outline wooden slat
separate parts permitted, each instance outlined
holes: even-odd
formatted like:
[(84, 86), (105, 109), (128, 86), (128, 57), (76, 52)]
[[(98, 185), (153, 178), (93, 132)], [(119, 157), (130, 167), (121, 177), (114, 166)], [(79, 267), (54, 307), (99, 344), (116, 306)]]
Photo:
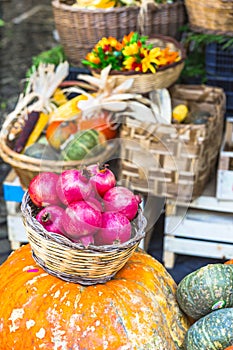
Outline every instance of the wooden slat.
[[(228, 259), (232, 258), (233, 254), (233, 244), (227, 244), (210, 242), (206, 242), (187, 239), (178, 238), (166, 236), (164, 242), (164, 250), (170, 252), (174, 252), (178, 254), (182, 254), (196, 256), (202, 256), (206, 257), (224, 259)], [(164, 261), (165, 267), (166, 265), (166, 261)]]

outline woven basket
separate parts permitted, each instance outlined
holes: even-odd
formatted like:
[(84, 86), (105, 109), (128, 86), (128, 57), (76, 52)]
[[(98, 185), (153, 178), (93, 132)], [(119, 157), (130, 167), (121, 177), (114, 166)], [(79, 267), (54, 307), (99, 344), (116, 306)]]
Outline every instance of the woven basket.
[(220, 34), (222, 35), (233, 36), (233, 0), (209, 0), (201, 1), (189, 0), (185, 0), (185, 4), (190, 24), (191, 30), (199, 32), (204, 32), (208, 34)]
[(106, 162), (112, 159), (116, 151), (116, 139), (113, 143), (110, 139), (106, 144), (106, 147), (97, 155), (93, 157), (86, 157), (85, 159), (78, 161), (64, 161), (39, 159), (22, 154), (18, 153), (11, 149), (7, 142), (7, 138), (11, 127), (11, 123), (9, 122), (8, 127), (3, 127), (0, 134), (0, 155), (4, 162), (9, 163), (14, 170), (16, 174), (19, 178), (22, 188), (26, 190), (30, 182), (34, 176), (43, 171), (52, 171), (58, 173), (66, 169), (79, 168), (84, 165), (93, 164), (99, 162)]
[(172, 124), (168, 125), (162, 124), (151, 124), (149, 125), (137, 122), (131, 118), (127, 118), (120, 131), (121, 141), (121, 180), (136, 191), (146, 194), (150, 193), (157, 196), (161, 196), (182, 201), (188, 201), (200, 195), (203, 191), (215, 168), (221, 144), (225, 107), (225, 94), (221, 88), (209, 87), (201, 85), (175, 85), (171, 90), (172, 102), (174, 106), (181, 103), (187, 104), (190, 111), (195, 110), (202, 110), (209, 111), (210, 115), (206, 124)]
[(149, 37), (160, 34), (166, 36), (170, 36), (178, 40), (182, 39), (181, 38), (181, 34), (180, 27), (184, 25), (187, 21), (186, 9), (183, 1), (179, 0), (171, 4), (157, 4), (153, 1), (146, 5), (145, 9), (141, 8), (139, 13), (138, 20), (138, 24), (139, 32), (143, 35), (149, 36)]
[(107, 9), (89, 9), (73, 7), (62, 3), (58, 0), (53, 0), (52, 4), (55, 26), (58, 32), (61, 44), (64, 48), (65, 53), (70, 63), (76, 66), (80, 66), (81, 62), (85, 57), (87, 53), (91, 51), (95, 44), (103, 37), (107, 37), (112, 36), (121, 41), (123, 36), (128, 34), (132, 31), (138, 31), (140, 34), (150, 36), (160, 34), (173, 37), (180, 41), (180, 36), (179, 27), (186, 23), (186, 13), (183, 1), (178, 1), (173, 4), (160, 4), (156, 6), (149, 4), (145, 7), (145, 11), (142, 12), (139, 6), (125, 6)]
[(63, 236), (46, 231), (35, 218), (38, 209), (34, 206), (30, 199), (28, 192), (26, 191), (23, 198), (21, 206), (23, 221), (35, 261), (46, 271), (50, 274), (69, 282), (79, 283), (85, 285), (90, 285), (98, 283), (104, 283), (109, 280), (122, 268), (138, 246), (140, 242), (145, 236), (146, 220), (140, 211), (136, 219), (132, 222), (133, 234), (130, 240), (122, 244), (99, 246), (91, 245), (87, 248), (80, 244), (71, 242), (70, 240)]
[[(178, 51), (181, 58), (181, 60), (170, 65), (162, 68), (158, 69), (155, 74), (151, 73), (139, 73), (137, 74), (130, 72), (111, 71), (108, 79), (115, 79), (115, 85), (117, 86), (122, 83), (126, 80), (130, 78), (134, 79), (132, 87), (130, 88), (130, 92), (143, 94), (158, 89), (167, 88), (176, 82), (179, 77), (184, 66), (185, 54), (184, 50), (181, 44), (174, 39), (173, 38), (161, 35), (157, 35), (147, 41), (152, 44), (156, 47), (164, 48), (168, 46), (172, 51)], [(93, 76), (100, 78), (99, 72), (92, 70)]]
[(64, 48), (65, 53), (70, 63), (74, 65), (79, 65), (86, 55), (102, 37), (107, 37), (111, 36), (117, 38), (118, 40), (122, 40), (123, 36), (137, 30), (137, 19), (139, 12), (139, 7), (135, 6), (130, 6), (107, 9), (87, 9), (74, 7), (60, 3), (59, 0), (54, 0), (52, 3), (55, 25), (59, 35), (60, 41)]

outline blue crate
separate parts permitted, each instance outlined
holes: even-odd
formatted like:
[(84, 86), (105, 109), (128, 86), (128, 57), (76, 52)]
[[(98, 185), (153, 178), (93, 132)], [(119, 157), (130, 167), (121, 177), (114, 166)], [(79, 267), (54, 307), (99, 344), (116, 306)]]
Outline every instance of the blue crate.
[(232, 77), (233, 79), (233, 49), (223, 49), (224, 45), (225, 44), (221, 44), (213, 42), (214, 43), (207, 44), (205, 48), (205, 65), (207, 75), (212, 75), (223, 76)]
[(91, 73), (89, 69), (80, 67), (69, 67), (69, 73), (67, 77), (66, 76), (66, 80), (70, 81), (74, 81), (78, 79), (79, 74), (86, 74), (90, 75)]
[(23, 196), (25, 192), (22, 188), (17, 178), (14, 179), (9, 181), (6, 179), (3, 183), (3, 192), (4, 200), (7, 201), (11, 201), (20, 203), (22, 200)]
[(227, 77), (217, 76), (207, 75), (207, 80), (206, 85), (209, 85), (219, 87), (223, 89), (225, 93), (226, 97), (226, 116), (229, 116), (233, 114), (233, 77)]

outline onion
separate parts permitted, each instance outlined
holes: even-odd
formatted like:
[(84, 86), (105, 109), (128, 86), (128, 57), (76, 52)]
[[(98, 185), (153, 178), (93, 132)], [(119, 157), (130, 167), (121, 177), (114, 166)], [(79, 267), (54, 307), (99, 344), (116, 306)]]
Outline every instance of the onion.
[(62, 172), (59, 177), (56, 188), (57, 193), (59, 197), (63, 204), (67, 205), (73, 202), (88, 198), (91, 194), (93, 190), (92, 185), (89, 180), (89, 178), (86, 174), (86, 173), (81, 172), (76, 169), (70, 169)]
[(63, 217), (63, 226), (65, 231), (66, 236), (72, 240), (77, 241), (80, 237), (85, 236), (92, 235), (96, 233), (98, 229), (100, 229), (102, 221), (102, 215), (100, 211), (95, 207), (90, 205), (84, 201), (77, 201), (79, 202), (74, 202), (69, 205), (65, 210)]
[(110, 245), (118, 243), (123, 243), (129, 240), (131, 236), (131, 224), (129, 220), (122, 214), (118, 212), (112, 213), (114, 212), (106, 212), (102, 214), (102, 228), (96, 233), (94, 237), (95, 241), (95, 245)]
[(50, 205), (40, 210), (40, 212), (36, 215), (36, 219), (47, 231), (56, 233), (64, 235), (64, 231), (62, 223), (62, 218), (64, 214), (64, 209), (59, 206), (55, 205)]
[(30, 181), (28, 189), (28, 193), (33, 203), (38, 207), (44, 207), (48, 205), (59, 205), (61, 202), (57, 194), (56, 189), (57, 182), (59, 178), (59, 175), (52, 172), (42, 172), (37, 175)]
[(141, 199), (139, 195), (134, 195), (134, 193), (129, 190), (129, 189), (122, 186), (115, 186), (107, 191), (103, 198), (105, 207), (105, 211), (118, 212), (126, 216), (130, 221), (134, 219), (138, 211), (139, 204), (141, 201)]
[(103, 197), (106, 192), (111, 188), (115, 186), (116, 182), (116, 180), (115, 176), (111, 170), (109, 169), (107, 164), (102, 165), (98, 164), (93, 164), (95, 165), (89, 165), (87, 168), (91, 176), (90, 181), (98, 194), (102, 197)]

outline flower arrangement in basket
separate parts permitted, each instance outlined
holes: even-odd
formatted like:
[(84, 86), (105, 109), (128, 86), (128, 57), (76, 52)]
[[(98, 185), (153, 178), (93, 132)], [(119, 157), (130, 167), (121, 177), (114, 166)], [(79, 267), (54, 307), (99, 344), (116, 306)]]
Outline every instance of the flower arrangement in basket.
[(146, 93), (156, 89), (168, 87), (174, 83), (178, 78), (183, 68), (185, 55), (182, 46), (177, 42), (171, 38), (162, 36), (158, 36), (148, 39), (148, 37), (139, 35), (137, 32), (132, 32), (122, 38), (122, 42), (113, 37), (102, 38), (86, 56), (82, 63), (90, 67), (94, 76), (98, 76), (98, 73), (104, 68), (111, 65), (110, 76), (113, 76), (118, 82), (122, 82), (130, 76), (134, 79), (134, 83), (131, 88), (131, 92)]
[(139, 244), (145, 235), (146, 221), (139, 206), (141, 201), (140, 197), (124, 186), (116, 186), (116, 179), (114, 173), (105, 165), (93, 164), (79, 170), (75, 169), (64, 170), (59, 174), (51, 172), (41, 172), (32, 179), (22, 201), (22, 214), (25, 227), (32, 250), (34, 259), (49, 273), (67, 281), (89, 285), (99, 283), (104, 283), (110, 279), (122, 268)]

